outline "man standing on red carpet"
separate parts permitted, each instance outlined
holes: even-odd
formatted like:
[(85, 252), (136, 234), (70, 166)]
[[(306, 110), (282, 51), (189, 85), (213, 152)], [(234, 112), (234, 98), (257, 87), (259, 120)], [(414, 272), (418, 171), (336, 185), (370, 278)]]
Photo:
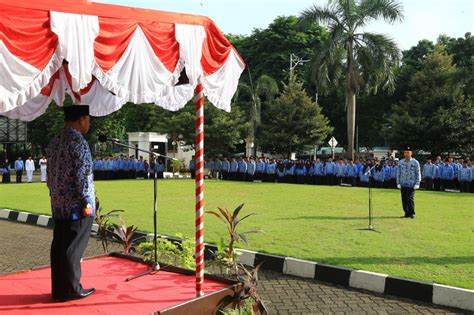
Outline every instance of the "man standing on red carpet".
[(55, 224), (51, 252), (52, 299), (60, 301), (66, 301), (84, 298), (95, 292), (95, 288), (83, 289), (80, 282), (81, 274), (80, 261), (88, 242), (95, 213), (95, 201), (92, 160), (89, 146), (83, 135), (88, 132), (90, 125), (89, 106), (83, 105), (74, 105), (64, 108), (65, 125), (49, 144), (47, 151), (48, 155), (47, 168), (47, 182), (50, 192), (52, 212)]

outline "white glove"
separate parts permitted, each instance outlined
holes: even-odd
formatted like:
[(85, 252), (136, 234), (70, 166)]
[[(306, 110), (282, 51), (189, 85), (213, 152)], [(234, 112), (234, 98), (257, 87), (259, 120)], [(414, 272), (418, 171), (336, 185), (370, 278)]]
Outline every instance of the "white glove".
[(399, 184), (397, 184), (397, 188), (400, 189), (401, 189), (401, 185)]
[(419, 188), (419, 185), (415, 185), (414, 188), (416, 190), (420, 189)]

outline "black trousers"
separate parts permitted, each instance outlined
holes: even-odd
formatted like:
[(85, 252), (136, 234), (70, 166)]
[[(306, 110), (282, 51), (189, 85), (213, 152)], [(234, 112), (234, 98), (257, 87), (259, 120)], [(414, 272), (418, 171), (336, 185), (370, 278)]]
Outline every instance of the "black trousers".
[(402, 187), (401, 190), (402, 200), (402, 204), (405, 215), (407, 217), (414, 215), (415, 215), (415, 209), (414, 198), (415, 192), (414, 188), (406, 188)]
[(470, 192), (470, 182), (468, 181), (460, 181), (460, 191), (463, 192)]
[(16, 171), (16, 183), (20, 183), (22, 182), (22, 178), (23, 170), (18, 170), (20, 171)]
[(89, 217), (83, 219), (74, 221), (70, 220), (55, 220), (55, 225), (53, 235), (53, 239), (51, 247), (51, 268), (52, 294), (53, 298), (59, 298), (80, 292), (82, 288), (80, 281), (81, 275), (81, 270), (80, 261), (87, 246), (93, 221), (93, 217)]
[(433, 190), (434, 188), (434, 183), (432, 178), (424, 178), (425, 182), (425, 188), (428, 190)]

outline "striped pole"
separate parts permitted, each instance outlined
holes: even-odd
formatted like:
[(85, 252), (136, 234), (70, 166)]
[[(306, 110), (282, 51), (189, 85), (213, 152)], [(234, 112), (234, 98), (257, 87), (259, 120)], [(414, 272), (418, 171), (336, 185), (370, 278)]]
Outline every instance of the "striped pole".
[(196, 296), (199, 297), (203, 295), (204, 273), (204, 98), (202, 81), (200, 80), (196, 88), (195, 94), (196, 100), (196, 109), (195, 126), (196, 130), (195, 137), (195, 173), (195, 184), (196, 204), (195, 208), (196, 214), (196, 221), (195, 219), (196, 229), (195, 261), (196, 267)]

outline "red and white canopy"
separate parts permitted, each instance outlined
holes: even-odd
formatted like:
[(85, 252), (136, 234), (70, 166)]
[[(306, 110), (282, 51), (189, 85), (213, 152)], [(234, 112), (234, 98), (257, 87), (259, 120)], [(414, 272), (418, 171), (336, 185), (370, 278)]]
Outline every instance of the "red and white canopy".
[[(218, 108), (229, 111), (231, 99), (236, 90), (239, 78), (245, 66), (241, 57), (212, 21), (207, 17), (133, 8), (75, 0), (59, 1), (37, 0), (0, 0), (0, 114), (11, 118), (29, 121), (43, 114), (52, 100), (62, 106), (65, 93), (71, 95), (77, 104), (89, 104), (91, 115), (100, 116), (109, 114), (119, 109), (126, 103), (153, 103), (169, 110), (178, 110), (192, 99), (197, 84), (201, 79), (207, 99)], [(189, 80), (189, 84), (175, 86), (183, 68)]]

